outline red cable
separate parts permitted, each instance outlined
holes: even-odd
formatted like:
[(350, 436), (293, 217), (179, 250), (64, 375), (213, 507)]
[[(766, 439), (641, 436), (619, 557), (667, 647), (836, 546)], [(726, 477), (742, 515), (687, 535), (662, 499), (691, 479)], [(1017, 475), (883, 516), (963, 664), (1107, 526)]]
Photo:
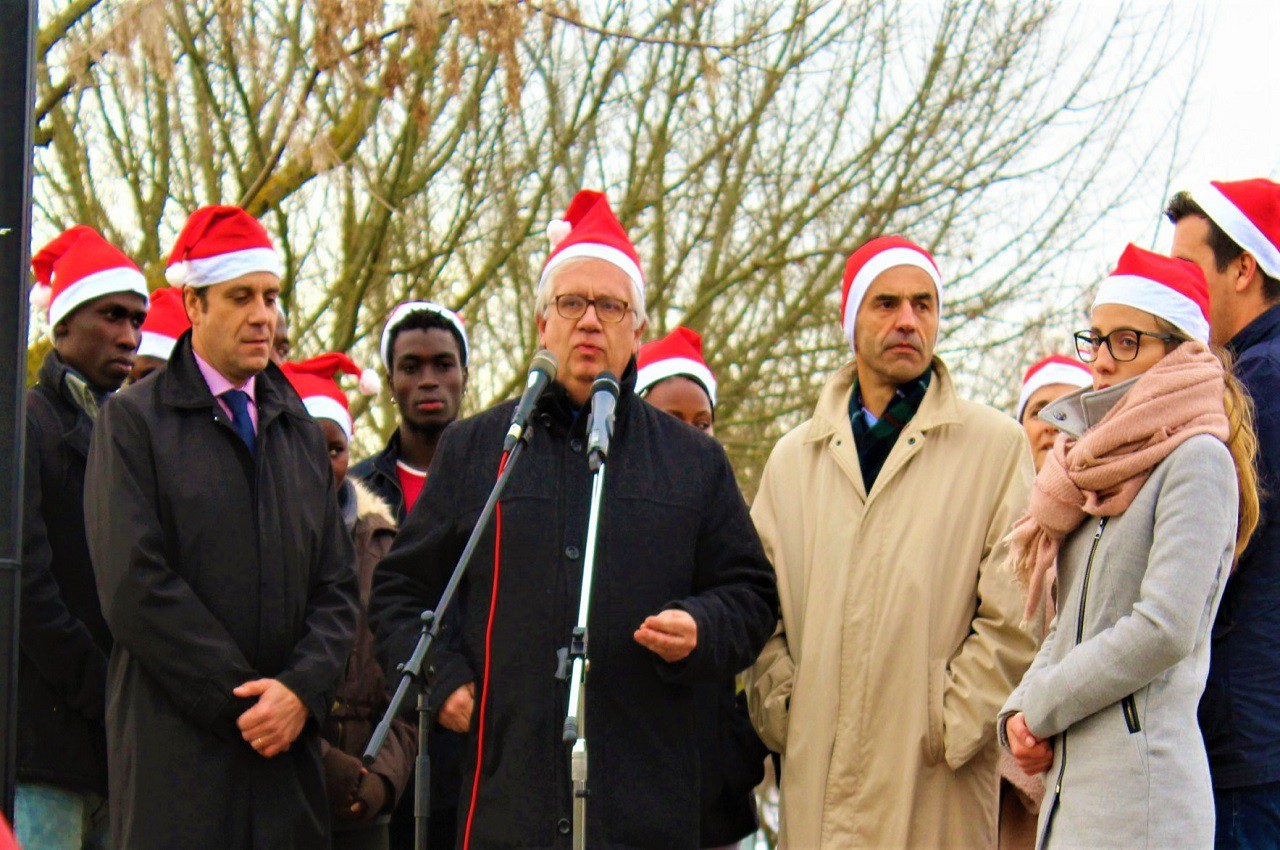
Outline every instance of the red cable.
[[(487, 700), (489, 693), (489, 675), (491, 667), (491, 650), (492, 632), (499, 582), (502, 524), (502, 509), (500, 500), (495, 506), (495, 527), (494, 560), (491, 598), (485, 635), (484, 662), (481, 697), (477, 727), (477, 750), (474, 773), (467, 819), (464, 835), (464, 850), (470, 850), (471, 834), (481, 774)], [(498, 475), (500, 479), (509, 457), (509, 452), (504, 452), (500, 460)]]

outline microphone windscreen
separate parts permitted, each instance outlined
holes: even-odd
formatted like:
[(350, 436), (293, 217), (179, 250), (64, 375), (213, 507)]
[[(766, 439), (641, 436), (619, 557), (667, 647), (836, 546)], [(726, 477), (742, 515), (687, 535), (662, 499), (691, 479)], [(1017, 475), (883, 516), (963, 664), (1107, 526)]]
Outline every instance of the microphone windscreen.
[(530, 372), (542, 372), (548, 375), (550, 380), (554, 380), (557, 374), (558, 368), (558, 363), (554, 354), (550, 351), (546, 349), (541, 349), (535, 355), (530, 365)]
[(606, 370), (600, 373), (592, 384), (591, 393), (593, 395), (598, 392), (607, 392), (616, 398), (620, 393), (620, 385), (618, 380), (612, 372)]

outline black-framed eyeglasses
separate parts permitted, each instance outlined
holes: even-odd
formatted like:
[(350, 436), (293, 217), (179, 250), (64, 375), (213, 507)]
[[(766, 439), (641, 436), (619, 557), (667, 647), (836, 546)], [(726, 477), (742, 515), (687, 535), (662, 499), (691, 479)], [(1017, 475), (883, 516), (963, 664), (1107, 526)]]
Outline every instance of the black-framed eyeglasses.
[(1113, 360), (1117, 362), (1130, 362), (1137, 358), (1141, 345), (1142, 337), (1152, 337), (1166, 343), (1179, 341), (1179, 337), (1171, 334), (1145, 332), (1133, 329), (1121, 328), (1103, 336), (1091, 330), (1077, 332), (1073, 335), (1078, 356), (1083, 362), (1090, 363), (1095, 361), (1103, 345), (1107, 347)]
[(565, 319), (574, 320), (581, 318), (589, 306), (594, 306), (597, 316), (602, 322), (611, 323), (621, 322), (631, 309), (627, 301), (610, 297), (591, 299), (575, 294), (562, 294), (554, 298), (557, 313)]

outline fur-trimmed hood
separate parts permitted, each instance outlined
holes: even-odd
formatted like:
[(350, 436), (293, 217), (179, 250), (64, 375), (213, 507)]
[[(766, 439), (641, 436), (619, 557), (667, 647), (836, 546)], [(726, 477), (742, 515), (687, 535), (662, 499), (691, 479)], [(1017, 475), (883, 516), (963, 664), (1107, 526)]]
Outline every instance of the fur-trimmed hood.
[(388, 504), (359, 479), (348, 475), (339, 489), (338, 497), (340, 512), (350, 530), (358, 520), (372, 521), (377, 525), (384, 525), (394, 532), (397, 527), (395, 519)]

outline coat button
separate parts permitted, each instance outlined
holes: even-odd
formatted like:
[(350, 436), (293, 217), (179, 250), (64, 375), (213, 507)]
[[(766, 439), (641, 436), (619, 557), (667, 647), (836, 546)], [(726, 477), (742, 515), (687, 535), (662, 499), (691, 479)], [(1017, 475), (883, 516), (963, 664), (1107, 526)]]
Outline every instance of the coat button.
[(913, 437), (908, 439), (908, 445), (915, 445), (916, 441), (916, 437)]
[(583, 441), (579, 438), (573, 438), (570, 442), (570, 449), (576, 453), (582, 453), (584, 446)]
[(562, 835), (569, 835), (572, 830), (572, 825), (569, 819), (563, 817), (558, 820), (557, 825), (558, 832)]
[(566, 557), (572, 560), (578, 559), (580, 552), (577, 546), (570, 545), (566, 547), (565, 552)]

